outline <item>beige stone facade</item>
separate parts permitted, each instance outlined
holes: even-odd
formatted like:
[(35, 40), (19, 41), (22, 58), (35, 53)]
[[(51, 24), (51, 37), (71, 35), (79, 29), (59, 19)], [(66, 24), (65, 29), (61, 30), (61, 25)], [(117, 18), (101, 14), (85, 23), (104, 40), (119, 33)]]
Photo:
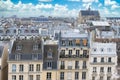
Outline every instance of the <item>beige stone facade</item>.
[[(42, 61), (8, 61), (8, 65), (9, 63), (8, 68), (8, 80), (42, 80), (42, 65), (43, 65)], [(24, 77), (20, 79), (20, 76), (22, 76)], [(31, 70), (30, 67), (31, 65), (31, 67)], [(32, 67), (31, 64), (32, 65), (33, 65)], [(24, 66), (21, 66), (22, 65)]]

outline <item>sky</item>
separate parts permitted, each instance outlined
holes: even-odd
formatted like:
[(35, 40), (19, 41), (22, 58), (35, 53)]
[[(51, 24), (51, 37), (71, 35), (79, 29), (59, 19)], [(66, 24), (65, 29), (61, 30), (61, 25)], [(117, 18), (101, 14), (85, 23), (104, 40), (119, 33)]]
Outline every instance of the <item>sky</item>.
[(0, 17), (5, 16), (3, 17), (8, 17), (13, 15), (17, 15), (19, 17), (37, 17), (42, 15), (45, 16), (62, 17), (76, 17), (74, 18), (78, 17), (80, 9), (81, 10), (85, 10), (89, 8), (90, 6), (92, 10), (98, 10), (100, 13), (101, 17), (120, 17), (119, 12), (120, 14), (120, 0), (0, 0)]

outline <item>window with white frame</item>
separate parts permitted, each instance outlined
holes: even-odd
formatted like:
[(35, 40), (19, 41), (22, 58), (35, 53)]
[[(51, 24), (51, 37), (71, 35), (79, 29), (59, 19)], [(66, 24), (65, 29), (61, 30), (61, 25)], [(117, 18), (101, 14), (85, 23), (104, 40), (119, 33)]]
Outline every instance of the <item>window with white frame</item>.
[(108, 62), (111, 62), (111, 57), (108, 57)]
[(33, 50), (38, 50), (38, 44), (34, 44), (33, 46)]
[(60, 80), (64, 80), (64, 72), (60, 72)]
[(17, 45), (16, 48), (16, 50), (22, 50), (22, 45)]
[(79, 72), (75, 72), (75, 80), (79, 80)]
[(52, 76), (52, 73), (51, 72), (47, 72), (47, 80), (51, 80)]
[(40, 71), (40, 64), (37, 64), (36, 67), (36, 71)]
[(93, 48), (93, 52), (96, 52), (98, 50), (95, 48)]
[(19, 71), (24, 71), (24, 66), (25, 65), (21, 64), (19, 66)]
[(100, 67), (100, 72), (104, 72), (104, 67)]
[(36, 80), (40, 80), (40, 75), (36, 75)]
[(33, 75), (29, 75), (29, 80), (33, 80)]
[(107, 72), (111, 72), (111, 67), (108, 67), (108, 68)]
[(105, 51), (104, 50), (104, 48), (101, 48), (101, 52)]
[(33, 64), (29, 64), (29, 71), (34, 71), (34, 65)]
[(19, 80), (23, 80), (24, 79), (23, 75), (19, 75)]
[(12, 64), (12, 72), (16, 72), (16, 64)]
[(16, 80), (16, 75), (12, 75), (12, 80)]
[(95, 67), (93, 67), (93, 72), (98, 72), (96, 70), (98, 69)]

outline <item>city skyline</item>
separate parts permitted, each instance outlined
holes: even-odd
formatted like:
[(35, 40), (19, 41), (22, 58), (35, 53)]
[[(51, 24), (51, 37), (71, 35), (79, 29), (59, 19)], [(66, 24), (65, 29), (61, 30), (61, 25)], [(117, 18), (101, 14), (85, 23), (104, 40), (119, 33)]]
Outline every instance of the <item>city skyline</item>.
[(0, 3), (0, 17), (5, 16), (3, 17), (8, 17), (13, 15), (17, 15), (19, 17), (37, 17), (42, 15), (45, 16), (63, 17), (78, 17), (79, 12), (80, 10), (84, 10), (88, 8), (89, 6), (94, 10), (98, 10), (100, 13), (101, 17), (119, 17), (120, 7), (120, 1), (118, 0), (1, 0)]

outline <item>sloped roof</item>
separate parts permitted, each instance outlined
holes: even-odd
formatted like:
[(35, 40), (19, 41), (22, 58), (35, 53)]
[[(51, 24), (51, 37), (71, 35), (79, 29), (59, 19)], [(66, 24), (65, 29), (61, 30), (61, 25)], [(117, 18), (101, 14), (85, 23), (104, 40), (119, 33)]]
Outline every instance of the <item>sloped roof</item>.
[(99, 12), (98, 11), (88, 10), (81, 10), (80, 12), (82, 16), (91, 16), (91, 15), (95, 16), (99, 16)]
[(95, 26), (110, 26), (110, 24), (108, 22), (104, 21), (92, 21), (92, 25)]

